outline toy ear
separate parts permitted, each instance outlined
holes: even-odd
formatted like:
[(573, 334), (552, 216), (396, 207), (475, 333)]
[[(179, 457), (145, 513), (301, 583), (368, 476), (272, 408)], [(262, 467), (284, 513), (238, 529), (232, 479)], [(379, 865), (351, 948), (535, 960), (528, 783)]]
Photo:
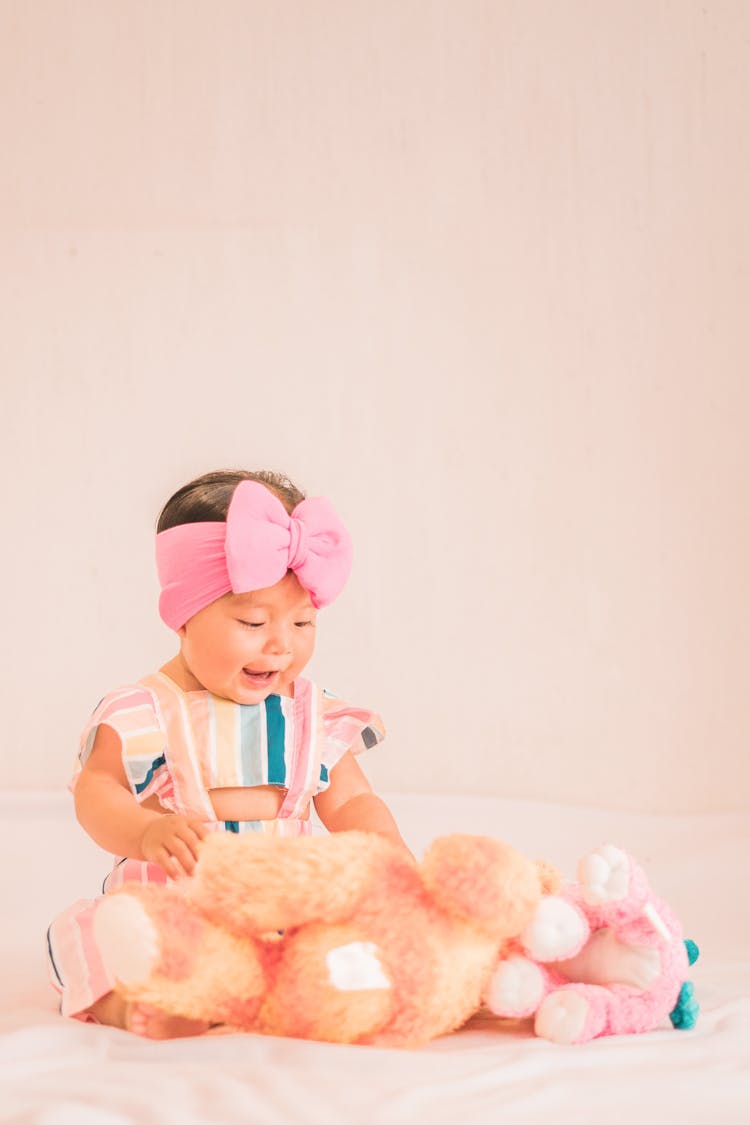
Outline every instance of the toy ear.
[(537, 860), (536, 864), (541, 884), (542, 893), (547, 894), (557, 894), (561, 887), (563, 880), (558, 870), (547, 862), (542, 860)]
[(454, 834), (437, 838), (425, 854), (420, 870), (424, 884), (436, 905), (447, 914), (467, 920), (497, 940), (517, 935), (527, 923), (537, 905), (541, 893), (539, 865), (527, 859), (508, 844), (491, 838), (464, 834)]

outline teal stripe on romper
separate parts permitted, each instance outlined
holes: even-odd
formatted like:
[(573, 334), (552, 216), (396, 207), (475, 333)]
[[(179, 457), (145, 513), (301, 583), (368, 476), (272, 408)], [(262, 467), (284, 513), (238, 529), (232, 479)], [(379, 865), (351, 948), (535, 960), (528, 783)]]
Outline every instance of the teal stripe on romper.
[(166, 763), (164, 754), (153, 760), (142, 782), (136, 783), (135, 787), (137, 794), (143, 792), (148, 786), (157, 770)]
[(246, 786), (258, 786), (264, 784), (262, 734), (261, 727), (260, 704), (240, 705), (240, 745), (242, 778), (241, 785)]
[(285, 721), (279, 696), (271, 695), (265, 699), (268, 752), (268, 784), (284, 785), (286, 781), (286, 771), (284, 757), (285, 735)]

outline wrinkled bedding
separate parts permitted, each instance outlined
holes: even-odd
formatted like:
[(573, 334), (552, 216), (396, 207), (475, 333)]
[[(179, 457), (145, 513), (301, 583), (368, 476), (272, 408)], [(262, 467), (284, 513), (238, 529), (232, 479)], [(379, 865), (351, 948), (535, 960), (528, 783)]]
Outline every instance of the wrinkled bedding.
[(420, 854), (433, 837), (447, 831), (480, 832), (506, 839), (531, 856), (547, 858), (572, 877), (578, 856), (607, 840), (637, 855), (659, 895), (671, 902), (702, 953), (692, 972), (702, 1013), (693, 1031), (660, 1030), (641, 1036), (601, 1039), (582, 1047), (560, 1047), (533, 1038), (528, 1025), (478, 1015), (465, 1028), (415, 1053), (238, 1035), (160, 1042), (143, 1041), (123, 1031), (61, 1019), (48, 980), (43, 944), (48, 920), (67, 903), (96, 893), (110, 860), (91, 843), (75, 823), (69, 798), (57, 793), (7, 793), (0, 798), (2, 844), (8, 861), (3, 873), (2, 980), (3, 1005), (0, 1020), (0, 1121), (49, 1125), (142, 1125), (147, 1122), (206, 1123), (373, 1122), (498, 1123), (607, 1121), (744, 1123), (750, 1120), (750, 915), (745, 874), (750, 852), (750, 817), (734, 814), (671, 817), (487, 798), (390, 797), (390, 802), (410, 846)]

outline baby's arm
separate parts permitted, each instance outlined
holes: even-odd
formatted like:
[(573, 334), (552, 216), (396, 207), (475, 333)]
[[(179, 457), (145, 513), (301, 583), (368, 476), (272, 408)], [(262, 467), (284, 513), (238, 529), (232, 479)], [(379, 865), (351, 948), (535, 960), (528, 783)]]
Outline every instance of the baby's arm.
[(331, 771), (329, 787), (314, 798), (315, 808), (322, 822), (330, 832), (339, 832), (354, 829), (377, 833), (406, 848), (395, 821), (385, 802), (373, 792), (368, 780), (350, 751), (345, 754)]
[(92, 751), (83, 766), (75, 787), (75, 809), (80, 824), (97, 844), (111, 853), (157, 864), (171, 877), (193, 873), (200, 843), (207, 831), (197, 818), (160, 812), (141, 806), (132, 795), (122, 762), (119, 736), (110, 726), (102, 725), (98, 728)]

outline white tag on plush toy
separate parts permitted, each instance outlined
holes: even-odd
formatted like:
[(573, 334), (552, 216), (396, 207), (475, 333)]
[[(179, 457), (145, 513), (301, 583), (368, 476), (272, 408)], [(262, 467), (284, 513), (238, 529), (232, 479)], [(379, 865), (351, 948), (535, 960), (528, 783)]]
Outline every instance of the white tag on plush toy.
[(647, 903), (643, 909), (643, 913), (655, 931), (668, 942), (672, 941), (672, 936), (665, 923), (652, 903)]
[(377, 946), (371, 942), (355, 942), (330, 950), (326, 956), (330, 983), (340, 991), (351, 991), (369, 989), (385, 989), (391, 987), (391, 983), (385, 975), (381, 964), (377, 956)]

